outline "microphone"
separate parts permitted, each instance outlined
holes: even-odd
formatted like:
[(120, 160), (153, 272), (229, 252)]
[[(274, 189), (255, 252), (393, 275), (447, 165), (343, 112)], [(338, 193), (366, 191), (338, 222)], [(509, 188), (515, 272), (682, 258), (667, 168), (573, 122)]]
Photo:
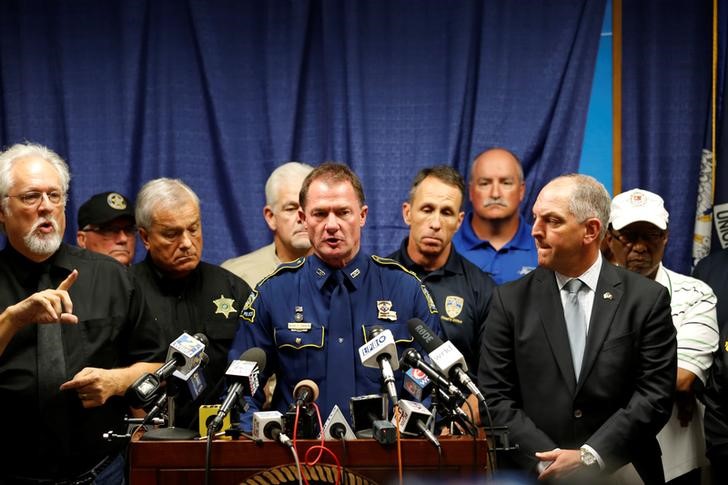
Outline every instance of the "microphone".
[[(150, 405), (162, 388), (162, 384), (173, 374), (181, 380), (186, 381), (194, 400), (205, 389), (204, 377), (197, 371), (209, 362), (209, 358), (204, 351), (209, 342), (203, 333), (198, 333), (194, 336), (184, 333), (170, 344), (166, 362), (153, 373), (146, 373), (139, 377), (125, 392), (125, 396), (130, 406), (137, 408), (144, 408)], [(178, 372), (179, 368), (185, 372)]]
[(253, 347), (244, 352), (239, 359), (231, 362), (225, 374), (228, 382), (232, 382), (227, 395), (220, 408), (217, 415), (210, 425), (211, 429), (211, 434), (219, 430), (223, 423), (225, 417), (238, 402), (242, 399), (243, 395), (247, 392), (249, 396), (253, 396), (259, 387), (259, 381), (258, 376), (260, 371), (264, 370), (266, 363), (266, 356), (263, 350), (257, 347)]
[(396, 429), (394, 425), (387, 420), (387, 408), (386, 397), (381, 394), (374, 394), (370, 395), (351, 397), (349, 403), (352, 420), (352, 426), (355, 432), (355, 436), (359, 438), (374, 438), (381, 444), (390, 444), (396, 442)]
[[(401, 433), (415, 435), (424, 434), (426, 438), (438, 448), (440, 448), (440, 444), (438, 440), (426, 425), (426, 421), (432, 416), (431, 412), (423, 405), (417, 402), (401, 399), (398, 404), (401, 414), (399, 424), (399, 429)], [(393, 423), (395, 423), (396, 418), (393, 418)]]
[(432, 381), (420, 370), (416, 368), (410, 368), (405, 372), (404, 383), (404, 389), (416, 400), (421, 402), (432, 390)]
[(192, 336), (185, 332), (171, 343), (167, 355), (165, 364), (154, 372), (163, 381), (173, 374), (177, 377), (184, 380), (190, 376), (197, 368), (203, 360), (204, 350), (209, 343), (208, 339), (203, 334), (199, 333)]
[(321, 435), (326, 440), (355, 440), (356, 436), (343, 415), (338, 405), (334, 405), (333, 409), (323, 425), (323, 429)]
[(292, 448), (293, 444), (291, 440), (282, 430), (282, 416), (280, 412), (276, 411), (253, 412), (253, 438), (258, 440), (269, 441), (276, 441), (288, 447)]
[(293, 396), (295, 400), (295, 406), (301, 406), (306, 405), (311, 403), (317, 399), (319, 395), (319, 387), (315, 382), (309, 379), (305, 379), (297, 383), (293, 391)]
[(405, 351), (400, 360), (400, 366), (404, 367), (408, 366), (419, 370), (427, 376), (429, 380), (449, 394), (454, 395), (462, 400), (466, 399), (463, 393), (454, 385), (446, 379), (434, 368), (422, 360), (421, 355), (414, 348), (410, 348)]
[[(302, 439), (313, 439), (320, 434), (319, 429), (316, 411), (310, 404), (318, 398), (319, 392), (318, 385), (313, 381), (309, 379), (305, 379), (297, 383), (293, 391), (293, 395), (294, 403), (291, 403), (288, 410), (283, 416), (283, 427), (291, 433), (296, 428), (296, 433), (295, 438)], [(298, 415), (298, 427), (295, 426)]]
[(450, 341), (444, 342), (435, 334), (420, 319), (414, 318), (407, 321), (410, 332), (415, 339), (428, 353), (434, 365), (442, 372), (468, 389), (480, 401), (484, 401), (483, 395), (467, 374), (467, 365), (462, 354)]
[(396, 345), (394, 338), (390, 330), (382, 330), (380, 326), (372, 328), (372, 337), (369, 341), (359, 348), (359, 353), (361, 361), (364, 367), (374, 368), (380, 367), (385, 385), (392, 404), (396, 404), (398, 401), (393, 371), (399, 368)]

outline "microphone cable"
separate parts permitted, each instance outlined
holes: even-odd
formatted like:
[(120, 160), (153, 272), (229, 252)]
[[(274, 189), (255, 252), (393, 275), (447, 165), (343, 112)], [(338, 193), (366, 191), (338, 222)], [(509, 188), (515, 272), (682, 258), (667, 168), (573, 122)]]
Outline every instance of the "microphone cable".
[(395, 403), (393, 407), (393, 411), (395, 418), (396, 424), (395, 428), (396, 428), (397, 455), (398, 469), (398, 473), (399, 485), (403, 485), (403, 465), (401, 445), (400, 420), (401, 417), (400, 410), (398, 403)]
[[(338, 458), (334, 452), (325, 445), (325, 436), (323, 432), (323, 426), (321, 416), (320, 409), (316, 403), (312, 401), (311, 405), (313, 405), (321, 432), (321, 437), (320, 444), (309, 447), (304, 456), (304, 464), (308, 467), (312, 467), (319, 463), (325, 451), (332, 456), (338, 471), (335, 478), (335, 485), (339, 485), (340, 476), (343, 480), (344, 474), (343, 469)], [(294, 422), (294, 448), (296, 447), (297, 431), (299, 416), (300, 405), (296, 405), (296, 416)], [(309, 454), (314, 451), (318, 451), (318, 455), (311, 462), (310, 460)], [(299, 472), (302, 477), (306, 485), (310, 485), (305, 475), (303, 475), (299, 468)]]

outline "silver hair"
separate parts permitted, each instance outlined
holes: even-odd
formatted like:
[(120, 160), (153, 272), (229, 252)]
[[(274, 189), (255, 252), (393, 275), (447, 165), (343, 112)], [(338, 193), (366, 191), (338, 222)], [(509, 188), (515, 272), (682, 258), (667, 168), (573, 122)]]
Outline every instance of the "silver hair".
[[(8, 205), (8, 201), (7, 197), (15, 182), (12, 172), (12, 168), (17, 160), (30, 157), (35, 157), (43, 159), (52, 165), (56, 170), (59, 176), (61, 183), (61, 189), (63, 194), (67, 194), (71, 178), (69, 168), (65, 161), (54, 151), (42, 145), (29, 142), (15, 144), (0, 154), (0, 210), (6, 212)], [(0, 232), (4, 233), (5, 229), (4, 224), (0, 223)]]
[(289, 162), (280, 166), (273, 171), (267, 180), (265, 187), (266, 205), (273, 208), (278, 201), (277, 199), (279, 190), (282, 185), (290, 183), (296, 183), (300, 185), (308, 174), (313, 170), (313, 167), (307, 164), (298, 162)]
[(159, 208), (173, 208), (192, 200), (199, 210), (200, 204), (199, 199), (193, 190), (180, 179), (163, 178), (159, 178), (146, 182), (137, 195), (135, 209), (135, 217), (137, 226), (146, 230), (150, 229), (153, 222), (154, 211)]
[(572, 181), (574, 187), (569, 198), (569, 211), (574, 215), (578, 222), (583, 222), (590, 218), (596, 218), (601, 221), (600, 240), (603, 238), (607, 230), (611, 206), (611, 197), (604, 185), (594, 178), (588, 175), (580, 174), (567, 174), (556, 179), (568, 179)]

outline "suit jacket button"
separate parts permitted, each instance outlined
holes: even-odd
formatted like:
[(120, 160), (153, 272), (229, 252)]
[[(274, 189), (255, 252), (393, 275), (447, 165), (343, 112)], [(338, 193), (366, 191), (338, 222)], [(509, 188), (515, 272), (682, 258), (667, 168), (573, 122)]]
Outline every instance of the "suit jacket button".
[(582, 417), (582, 411), (580, 409), (576, 409), (573, 414), (574, 417), (577, 418), (577, 419)]

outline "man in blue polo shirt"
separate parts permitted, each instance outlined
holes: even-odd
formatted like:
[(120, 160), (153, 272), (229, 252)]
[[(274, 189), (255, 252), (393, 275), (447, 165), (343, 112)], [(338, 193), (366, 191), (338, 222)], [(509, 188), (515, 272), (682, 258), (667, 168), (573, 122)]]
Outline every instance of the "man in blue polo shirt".
[(537, 253), (534, 241), (531, 235), (531, 227), (519, 213), (519, 207), (525, 196), (525, 181), (521, 164), (516, 155), (505, 148), (492, 148), (478, 155), (473, 161), (470, 172), (469, 193), (472, 208), (466, 215), (465, 220), (453, 239), (453, 243), (458, 252), (484, 271), (490, 274), (497, 284), (515, 280), (528, 273), (537, 266)]

